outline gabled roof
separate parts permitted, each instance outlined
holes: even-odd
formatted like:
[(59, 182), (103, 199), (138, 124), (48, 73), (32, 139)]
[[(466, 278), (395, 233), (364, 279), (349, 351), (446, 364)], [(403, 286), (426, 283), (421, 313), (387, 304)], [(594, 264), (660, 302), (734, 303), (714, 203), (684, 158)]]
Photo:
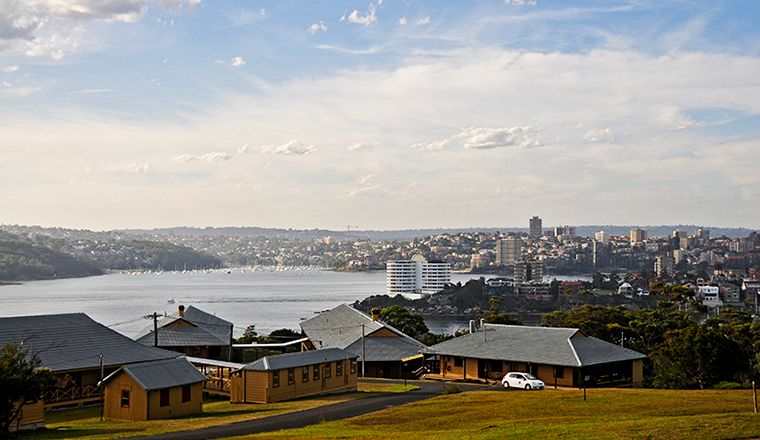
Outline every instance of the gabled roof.
[[(412, 354), (416, 354), (425, 346), (399, 330), (381, 321), (373, 321), (371, 317), (345, 304), (342, 304), (332, 309), (300, 323), (301, 328), (306, 335), (317, 348), (339, 348), (348, 350), (356, 354), (361, 355), (362, 323), (364, 326), (366, 360), (399, 360)], [(399, 337), (379, 336), (373, 336), (372, 334), (384, 328), (394, 333)], [(396, 353), (400, 357), (395, 357)]]
[(141, 363), (123, 366), (103, 379), (104, 384), (122, 373), (128, 374), (142, 388), (147, 391), (162, 389), (198, 383), (207, 380), (207, 377), (202, 374), (189, 362), (183, 357), (174, 359)]
[[(188, 306), (183, 317), (177, 313), (167, 316), (158, 317), (158, 347), (211, 346), (230, 346), (231, 339), (232, 323), (203, 311), (192, 306)], [(155, 339), (153, 332), (153, 322), (136, 335), (135, 340), (145, 345), (154, 345)], [(171, 325), (179, 322), (185, 325)]]
[(563, 328), (486, 324), (485, 331), (481, 330), (437, 344), (425, 350), (426, 353), (477, 358), (577, 367), (645, 358), (644, 354), (592, 337), (588, 337), (576, 328)]
[(356, 359), (356, 355), (348, 351), (335, 348), (326, 348), (328, 349), (315, 350), (275, 355), (263, 357), (255, 361), (244, 366), (242, 370), (266, 371), (295, 368), (317, 364), (337, 361), (347, 359)]
[(102, 325), (83, 313), (42, 315), (10, 317), (0, 318), (0, 345), (10, 342), (21, 343), (31, 354), (37, 354), (43, 366), (57, 372), (99, 368), (98, 354), (103, 354), (105, 367), (113, 367), (131, 363), (176, 358), (177, 353), (142, 345), (123, 335)]

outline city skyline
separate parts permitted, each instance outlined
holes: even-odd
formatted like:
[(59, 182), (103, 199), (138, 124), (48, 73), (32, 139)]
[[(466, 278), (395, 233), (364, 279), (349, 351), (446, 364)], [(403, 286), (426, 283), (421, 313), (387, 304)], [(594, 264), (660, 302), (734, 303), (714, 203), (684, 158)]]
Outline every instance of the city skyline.
[(378, 230), (447, 227), (528, 226), (528, 219), (537, 214), (548, 225), (629, 225), (688, 224), (760, 228), (760, 144), (760, 54), (759, 5), (753, 2), (664, 4), (654, 1), (572, 2), (517, 0), (479, 2), (470, 6), (434, 2), (346, 1), (306, 4), (269, 1), (107, 0), (93, 4), (79, 0), (9, 2), (0, 7), (0, 144), (0, 223), (103, 229), (184, 226), (246, 226)]

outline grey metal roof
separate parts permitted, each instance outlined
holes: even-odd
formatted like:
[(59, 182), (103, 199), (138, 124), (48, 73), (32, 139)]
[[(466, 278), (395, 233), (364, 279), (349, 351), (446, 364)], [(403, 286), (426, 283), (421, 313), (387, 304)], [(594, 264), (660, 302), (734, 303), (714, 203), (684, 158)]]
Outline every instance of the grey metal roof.
[[(411, 339), (395, 337), (371, 337), (365, 337), (365, 361), (399, 361), (405, 358), (418, 354), (426, 347), (421, 343), (415, 340)], [(346, 350), (356, 355), (361, 359), (362, 347), (361, 338), (346, 348)]]
[[(178, 313), (167, 316), (158, 317), (158, 347), (211, 346), (228, 346), (231, 342), (232, 323), (189, 305), (181, 318)], [(146, 345), (154, 345), (155, 341), (153, 333), (154, 327), (152, 322), (135, 336), (135, 340)], [(182, 321), (191, 325), (172, 326), (176, 321)]]
[(591, 337), (586, 336), (577, 328), (563, 328), (486, 324), (485, 333), (481, 330), (440, 343), (428, 348), (424, 353), (487, 359), (498, 359), (508, 361), (579, 367), (604, 363), (645, 358), (643, 354)]
[(42, 315), (10, 317), (0, 318), (0, 345), (10, 342), (21, 343), (31, 353), (37, 354), (43, 365), (56, 372), (61, 372), (77, 370), (99, 368), (98, 354), (103, 354), (105, 367), (113, 367), (125, 364), (163, 359), (177, 358), (177, 353), (142, 345), (123, 335), (102, 325), (83, 313)]
[(322, 363), (330, 362), (347, 359), (356, 358), (356, 355), (348, 351), (336, 348), (325, 349), (275, 355), (263, 357), (255, 361), (244, 366), (242, 369), (246, 370), (265, 371), (295, 368)]
[(202, 382), (208, 379), (202, 374), (185, 358), (182, 357), (174, 359), (127, 365), (122, 367), (105, 378), (102, 382), (106, 383), (113, 378), (122, 372), (127, 374), (133, 378), (142, 388), (148, 391), (180, 386)]
[[(365, 352), (366, 360), (398, 360), (420, 352), (425, 346), (399, 330), (381, 321), (373, 321), (371, 317), (345, 304), (342, 304), (332, 309), (300, 323), (302, 330), (315, 346), (319, 348), (328, 348), (335, 347), (345, 349), (357, 354), (361, 353), (362, 324), (364, 324), (365, 344)], [(400, 336), (398, 337), (374, 337), (370, 335), (375, 332), (384, 328)]]

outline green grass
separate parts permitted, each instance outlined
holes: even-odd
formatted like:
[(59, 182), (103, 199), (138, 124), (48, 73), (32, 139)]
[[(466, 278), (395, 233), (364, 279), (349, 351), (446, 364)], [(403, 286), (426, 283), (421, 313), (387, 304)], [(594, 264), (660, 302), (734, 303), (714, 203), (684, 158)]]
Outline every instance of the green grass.
[(244, 437), (253, 439), (266, 438), (311, 439), (315, 438), (378, 439), (417, 439), (421, 438), (450, 439), (650, 439), (715, 439), (760, 438), (760, 415), (752, 413), (752, 394), (746, 391), (724, 390), (693, 391), (665, 390), (597, 389), (588, 391), (588, 401), (582, 401), (582, 392), (575, 390), (548, 390), (541, 392), (497, 392), (489, 391), (464, 393), (439, 397), (342, 421), (323, 423), (306, 428)]
[(362, 392), (383, 393), (400, 393), (419, 389), (419, 386), (410, 384), (406, 385), (400, 383), (368, 382), (359, 382), (358, 387), (358, 391)]
[(327, 395), (269, 404), (231, 404), (228, 400), (212, 399), (204, 400), (203, 414), (182, 418), (139, 422), (117, 421), (99, 421), (100, 407), (94, 407), (46, 412), (46, 428), (33, 431), (27, 431), (19, 434), (20, 439), (59, 439), (74, 438), (88, 440), (118, 438), (151, 435), (169, 432), (194, 429), (225, 424), (271, 416), (313, 408), (366, 397), (373, 394), (366, 392), (353, 392)]

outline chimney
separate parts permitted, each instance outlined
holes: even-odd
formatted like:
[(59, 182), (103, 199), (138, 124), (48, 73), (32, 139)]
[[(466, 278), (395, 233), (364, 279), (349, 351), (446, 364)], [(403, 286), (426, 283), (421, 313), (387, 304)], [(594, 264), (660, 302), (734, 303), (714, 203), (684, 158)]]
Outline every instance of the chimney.
[(469, 320), (469, 330), (470, 334), (473, 334), (475, 331), (475, 320)]
[(179, 305), (178, 308), (178, 313), (180, 317), (184, 317), (185, 311), (185, 306), (183, 305)]
[(376, 308), (372, 308), (370, 311), (373, 323), (379, 320), (380, 310), (381, 309)]

